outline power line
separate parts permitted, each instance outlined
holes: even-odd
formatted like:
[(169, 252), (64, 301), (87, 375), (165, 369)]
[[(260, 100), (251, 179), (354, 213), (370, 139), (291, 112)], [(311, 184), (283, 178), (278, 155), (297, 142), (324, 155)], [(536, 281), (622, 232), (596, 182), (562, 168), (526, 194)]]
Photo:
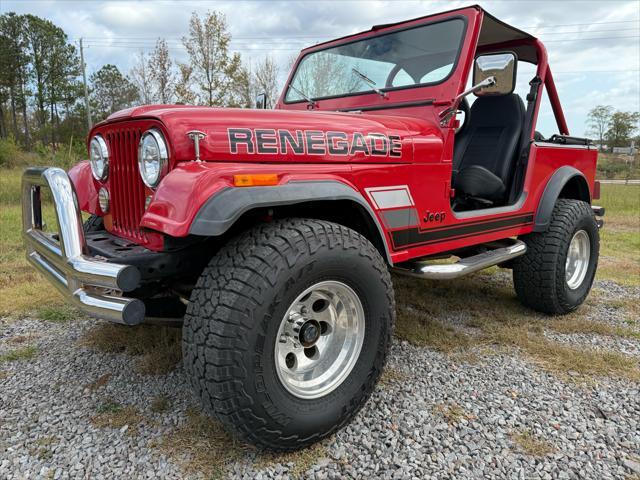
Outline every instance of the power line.
[[(319, 40), (321, 37), (288, 37), (273, 36), (269, 37), (236, 37), (231, 39), (231, 43), (248, 43), (259, 39), (261, 44), (268, 43), (281, 43), (285, 41), (301, 42), (305, 42), (311, 39)], [(132, 44), (151, 45), (155, 46), (155, 43), (145, 39), (129, 39), (120, 36), (116, 38), (110, 39), (91, 40), (88, 36), (84, 38), (90, 43), (113, 44)], [(581, 31), (559, 32), (550, 32), (541, 35), (545, 37), (552, 35), (581, 34), (590, 34), (610, 32), (640, 32), (640, 28), (633, 28), (629, 29), (613, 29), (601, 30)], [(182, 40), (173, 38), (163, 39), (169, 46), (182, 45)], [(579, 37), (575, 40), (586, 39), (582, 37)]]
[[(232, 35), (232, 40), (239, 39), (267, 39), (275, 37), (278, 38), (319, 38), (330, 37), (336, 33), (319, 33), (314, 35), (308, 34), (288, 34), (266, 35)], [(554, 25), (515, 27), (521, 29), (543, 29), (572, 26), (582, 26), (605, 25), (624, 23), (639, 23), (640, 19), (634, 20), (598, 22), (570, 24), (556, 24)], [(130, 35), (126, 36), (118, 35), (116, 39), (141, 39), (139, 40), (149, 39), (154, 41), (158, 39), (182, 41), (182, 37), (163, 37), (160, 35), (151, 36), (143, 35)], [(592, 33), (606, 31), (624, 31), (616, 29), (605, 30), (579, 31), (574, 33)], [(82, 37), (87, 40), (97, 39), (104, 40), (105, 36), (97, 36), (95, 37), (87, 36)], [(549, 32), (546, 34), (562, 34), (571, 32)], [(635, 28), (627, 30), (637, 30)]]
[[(155, 47), (155, 44), (136, 43), (120, 41), (120, 42), (115, 41), (113, 42), (105, 41), (98, 43), (96, 40), (91, 42), (87, 42), (87, 47), (110, 48), (138, 48), (143, 49), (148, 48), (150, 49)], [(623, 39), (640, 38), (640, 35), (633, 35), (631, 36), (592, 37), (590, 38), (572, 38), (547, 40), (543, 43), (556, 43), (561, 42), (565, 43), (570, 42), (578, 42), (612, 40)], [(248, 48), (251, 44), (245, 44), (241, 47), (231, 49), (240, 51), (245, 50), (251, 51), (254, 50), (284, 50), (297, 51), (301, 48), (278, 47), (266, 48)], [(176, 49), (185, 50), (184, 46), (177, 44), (172, 44), (169, 49)], [(260, 42), (259, 45), (263, 45), (265, 42)], [(279, 42), (266, 42), (268, 43), (281, 43)]]

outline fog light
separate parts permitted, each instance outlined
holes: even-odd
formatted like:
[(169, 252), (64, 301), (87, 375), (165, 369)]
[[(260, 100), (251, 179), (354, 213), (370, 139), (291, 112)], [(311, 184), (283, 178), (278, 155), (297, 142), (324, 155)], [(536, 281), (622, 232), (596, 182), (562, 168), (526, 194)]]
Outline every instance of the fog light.
[(98, 199), (100, 208), (103, 213), (108, 213), (109, 209), (109, 194), (107, 189), (103, 187), (99, 190)]

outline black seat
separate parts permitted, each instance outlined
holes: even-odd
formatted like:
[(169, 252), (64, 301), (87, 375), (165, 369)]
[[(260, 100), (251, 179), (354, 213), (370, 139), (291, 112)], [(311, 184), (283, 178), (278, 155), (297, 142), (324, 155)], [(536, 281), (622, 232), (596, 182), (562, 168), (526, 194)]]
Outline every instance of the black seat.
[(485, 200), (490, 204), (498, 203), (504, 199), (513, 174), (525, 116), (525, 107), (520, 97), (516, 93), (502, 96), (486, 96), (477, 98), (470, 109), (469, 123), (456, 138), (454, 152), (454, 170), (458, 172), (453, 181), (453, 187), (465, 196)]

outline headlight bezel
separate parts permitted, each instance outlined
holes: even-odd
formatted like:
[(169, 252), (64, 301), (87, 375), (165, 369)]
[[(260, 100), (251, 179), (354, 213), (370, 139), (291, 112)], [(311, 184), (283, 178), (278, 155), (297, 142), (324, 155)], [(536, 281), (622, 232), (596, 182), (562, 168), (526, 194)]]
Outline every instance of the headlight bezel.
[[(109, 149), (106, 141), (102, 135), (96, 134), (91, 139), (89, 147), (89, 161), (93, 177), (98, 181), (103, 182), (108, 178), (109, 170)], [(104, 165), (101, 172), (99, 171), (93, 155), (93, 148), (94, 144), (98, 148), (98, 152)]]
[[(162, 132), (156, 128), (151, 128), (144, 132), (140, 139), (138, 147), (138, 169), (143, 183), (149, 188), (154, 189), (158, 186), (161, 180), (167, 172), (169, 161), (169, 152), (168, 145)], [(144, 167), (143, 152), (145, 140), (151, 137), (156, 144), (159, 157), (158, 162), (157, 175), (155, 179), (149, 179), (146, 174), (146, 170)]]

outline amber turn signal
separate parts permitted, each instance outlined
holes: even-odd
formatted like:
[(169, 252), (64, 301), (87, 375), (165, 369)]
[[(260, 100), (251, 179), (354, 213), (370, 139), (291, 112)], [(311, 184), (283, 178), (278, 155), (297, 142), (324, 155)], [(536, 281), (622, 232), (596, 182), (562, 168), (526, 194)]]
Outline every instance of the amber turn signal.
[(270, 186), (278, 184), (278, 174), (241, 174), (239, 175), (234, 175), (234, 185), (237, 187), (260, 186)]

